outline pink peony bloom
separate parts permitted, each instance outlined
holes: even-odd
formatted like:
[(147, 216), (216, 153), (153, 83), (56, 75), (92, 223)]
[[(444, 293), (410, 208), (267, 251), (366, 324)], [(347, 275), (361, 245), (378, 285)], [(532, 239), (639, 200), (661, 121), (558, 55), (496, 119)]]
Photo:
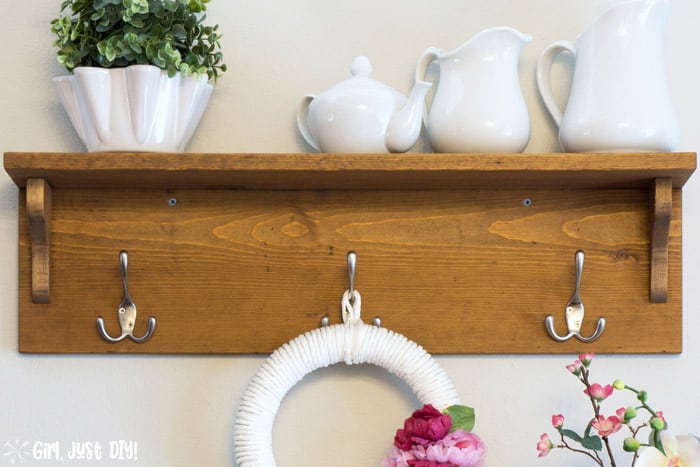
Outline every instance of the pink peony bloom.
[(402, 450), (396, 447), (393, 447), (387, 456), (383, 459), (381, 463), (381, 467), (409, 467), (408, 461), (416, 459), (411, 451)]
[(437, 462), (441, 464), (452, 464), (461, 467), (483, 467), (486, 453), (486, 447), (483, 442), (477, 435), (458, 429), (433, 444), (429, 445), (425, 449), (427, 460)]
[(547, 455), (551, 450), (554, 446), (549, 437), (546, 433), (543, 433), (540, 438), (540, 441), (537, 443), (538, 457), (543, 457)]
[(602, 437), (608, 436), (620, 430), (622, 426), (620, 419), (616, 416), (611, 416), (606, 419), (604, 416), (600, 415), (591, 424), (598, 432)]
[(414, 443), (413, 442), (412, 438), (408, 432), (404, 429), (397, 429), (394, 440), (394, 446), (400, 449), (405, 451), (410, 450)]
[(425, 444), (442, 439), (451, 430), (452, 420), (450, 416), (442, 413), (429, 404), (425, 404), (423, 408), (415, 411), (410, 418), (405, 420), (403, 429), (397, 431), (395, 439), (395, 446), (405, 450), (410, 448), (412, 444)]
[(552, 415), (552, 424), (555, 429), (560, 429), (563, 425), (564, 421), (564, 417), (561, 413), (556, 415)]
[(409, 466), (414, 467), (459, 467), (452, 464), (446, 463), (439, 463), (434, 461), (422, 460), (414, 460), (409, 462)]
[(602, 401), (609, 397), (613, 393), (613, 389), (612, 385), (607, 385), (603, 387), (599, 383), (595, 383), (590, 385), (590, 389), (585, 389), (584, 393), (592, 397), (598, 401)]

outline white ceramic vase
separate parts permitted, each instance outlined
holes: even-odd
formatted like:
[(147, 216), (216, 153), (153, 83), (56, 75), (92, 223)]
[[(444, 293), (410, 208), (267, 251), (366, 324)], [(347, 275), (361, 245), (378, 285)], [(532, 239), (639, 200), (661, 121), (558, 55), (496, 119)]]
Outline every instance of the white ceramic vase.
[(183, 78), (179, 73), (169, 78), (166, 71), (151, 65), (133, 65), (123, 68), (76, 67), (73, 75), (57, 77), (52, 80), (62, 103), (78, 135), (89, 151), (137, 151), (182, 152), (195, 130), (203, 114), (213, 89), (205, 77), (200, 78), (193, 76)]

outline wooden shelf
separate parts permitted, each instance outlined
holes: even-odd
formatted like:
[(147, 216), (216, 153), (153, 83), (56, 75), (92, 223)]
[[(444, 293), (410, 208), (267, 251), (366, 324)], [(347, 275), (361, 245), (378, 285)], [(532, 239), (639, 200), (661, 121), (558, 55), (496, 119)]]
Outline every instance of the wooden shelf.
[(208, 189), (214, 188), (307, 190), (326, 189), (548, 189), (648, 187), (654, 178), (671, 178), (674, 188), (682, 187), (695, 169), (695, 153), (599, 154), (181, 154), (146, 153), (5, 153), (5, 169), (19, 187), (24, 187), (28, 178), (44, 178), (55, 188), (99, 188)]
[[(585, 350), (622, 353), (677, 353), (682, 350), (681, 257), (682, 187), (695, 170), (695, 153), (603, 154), (207, 154), (117, 153), (4, 153), (4, 167), (20, 189), (19, 275), (20, 351), (36, 353), (266, 353), (317, 324), (326, 313), (333, 323), (340, 322), (340, 298), (347, 285), (345, 254), (351, 249), (358, 253), (357, 289), (362, 293), (364, 321), (380, 315), (384, 325), (424, 345), (431, 353), (567, 353)], [(586, 313), (582, 334), (590, 335), (599, 316), (607, 318), (607, 329), (595, 343), (554, 342), (544, 329), (545, 315), (553, 314), (559, 334), (565, 334), (564, 306), (573, 292), (575, 250), (587, 253), (581, 291)], [(143, 335), (149, 315), (158, 318), (157, 330), (148, 342), (106, 343), (96, 331), (95, 318), (103, 315), (108, 333), (119, 335), (116, 311), (122, 295), (118, 257), (120, 250), (129, 251), (129, 288), (138, 311), (135, 335)]]

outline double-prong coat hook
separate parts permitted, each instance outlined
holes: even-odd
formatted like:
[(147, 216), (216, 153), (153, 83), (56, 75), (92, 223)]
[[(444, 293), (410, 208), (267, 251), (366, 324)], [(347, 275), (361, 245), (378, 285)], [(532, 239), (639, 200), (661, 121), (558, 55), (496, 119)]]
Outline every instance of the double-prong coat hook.
[(98, 333), (108, 342), (115, 343), (120, 341), (127, 337), (134, 341), (139, 343), (144, 342), (150, 338), (155, 330), (156, 320), (153, 316), (148, 318), (148, 328), (145, 335), (141, 337), (135, 337), (133, 333), (137, 314), (136, 307), (129, 294), (127, 273), (128, 265), (128, 253), (125, 251), (120, 251), (119, 258), (123, 291), (123, 296), (118, 308), (118, 317), (121, 329), (121, 334), (118, 338), (114, 338), (107, 334), (104, 324), (104, 320), (101, 316), (97, 318), (96, 322)]
[[(343, 297), (343, 321), (345, 322), (348, 317), (350, 311), (354, 311), (353, 307), (357, 306), (358, 310), (361, 305), (359, 292), (355, 291), (355, 277), (357, 261), (357, 254), (353, 251), (349, 251), (347, 254), (347, 266), (349, 286)], [(325, 327), (330, 326), (330, 318), (328, 315), (324, 315), (320, 321), (320, 326)], [(381, 327), (381, 318), (377, 315), (372, 321), (373, 326)], [(347, 308), (345, 302), (347, 299)]]
[(545, 320), (545, 327), (552, 338), (558, 342), (562, 342), (574, 337), (581, 341), (586, 343), (595, 341), (603, 332), (605, 328), (606, 322), (603, 316), (599, 318), (594, 333), (589, 337), (583, 337), (580, 332), (584, 315), (584, 307), (580, 295), (580, 287), (584, 261), (584, 251), (578, 250), (575, 255), (575, 287), (571, 299), (566, 303), (565, 312), (568, 334), (562, 337), (557, 334), (554, 328), (554, 319), (552, 315), (548, 315)]

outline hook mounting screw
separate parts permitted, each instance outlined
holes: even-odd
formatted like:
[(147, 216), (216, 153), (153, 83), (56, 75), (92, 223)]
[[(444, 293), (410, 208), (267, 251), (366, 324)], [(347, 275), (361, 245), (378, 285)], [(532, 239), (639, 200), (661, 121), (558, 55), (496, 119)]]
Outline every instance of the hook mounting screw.
[(581, 327), (584, 316), (584, 307), (580, 295), (580, 285), (584, 262), (584, 251), (578, 250), (575, 255), (575, 272), (576, 274), (574, 291), (572, 296), (565, 306), (565, 314), (568, 331), (568, 334), (564, 336), (559, 336), (554, 329), (554, 316), (548, 315), (545, 319), (545, 326), (549, 334), (555, 341), (562, 342), (566, 341), (572, 337), (576, 337), (579, 340), (586, 343), (592, 342), (599, 338), (605, 329), (606, 323), (605, 318), (599, 317), (596, 328), (593, 334), (589, 337), (585, 337), (580, 334)]
[(148, 327), (145, 335), (141, 337), (137, 337), (133, 334), (136, 318), (136, 307), (129, 294), (127, 273), (128, 267), (128, 253), (125, 251), (121, 251), (119, 257), (123, 294), (122, 300), (119, 305), (117, 313), (121, 329), (121, 335), (116, 338), (110, 336), (106, 331), (104, 324), (104, 320), (100, 315), (96, 320), (96, 324), (98, 332), (104, 340), (113, 343), (119, 342), (127, 337), (136, 342), (141, 343), (147, 341), (152, 335), (155, 329), (156, 321), (155, 317), (149, 317), (148, 322)]

